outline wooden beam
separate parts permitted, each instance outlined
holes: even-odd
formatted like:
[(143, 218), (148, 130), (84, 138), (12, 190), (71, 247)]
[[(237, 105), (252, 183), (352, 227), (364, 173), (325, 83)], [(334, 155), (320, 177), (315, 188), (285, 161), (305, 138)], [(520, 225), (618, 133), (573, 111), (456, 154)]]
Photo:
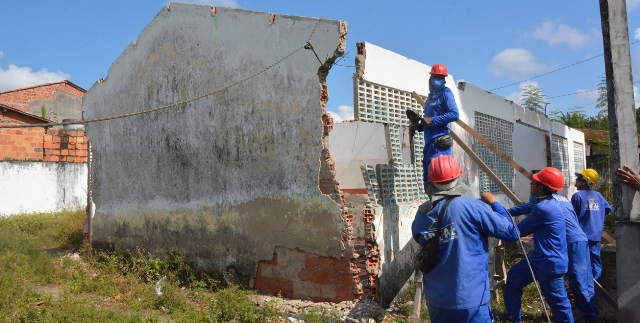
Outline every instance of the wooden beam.
[(461, 120), (456, 121), (456, 123), (465, 130), (504, 160), (508, 163), (529, 180), (533, 180), (530, 172), (525, 169), (513, 159), (490, 142), (480, 134)]
[[(479, 133), (462, 121), (460, 120), (455, 122), (475, 138), (508, 163), (528, 179), (532, 181), (531, 173), (529, 172), (509, 156), (494, 145), (488, 140)], [(414, 91), (411, 94), (414, 99), (424, 107), (424, 101), (420, 95)]]
[[(518, 198), (499, 178), (482, 160), (472, 149), (468, 146), (464, 142), (455, 132), (451, 131), (450, 134), (454, 140), (473, 160), (496, 184), (501, 190), (514, 204), (518, 205), (523, 204)], [(424, 106), (425, 102), (416, 92), (412, 92), (412, 95), (414, 98), (420, 105)], [(485, 141), (487, 140), (482, 137)]]
[(614, 238), (605, 231), (602, 232), (602, 237), (606, 239), (605, 240), (612, 244), (615, 247), (617, 247), (615, 238)]

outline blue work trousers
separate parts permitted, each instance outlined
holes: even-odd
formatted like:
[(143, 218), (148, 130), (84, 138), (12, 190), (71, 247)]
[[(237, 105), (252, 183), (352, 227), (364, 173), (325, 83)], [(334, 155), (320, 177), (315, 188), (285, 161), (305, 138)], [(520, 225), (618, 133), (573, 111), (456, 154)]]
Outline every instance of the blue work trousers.
[(494, 317), (488, 303), (477, 307), (466, 309), (448, 309), (432, 306), (428, 306), (428, 309), (431, 322), (436, 323), (488, 323), (492, 322)]
[(422, 162), (423, 166), (423, 181), (426, 182), (428, 181), (428, 170), (432, 159), (440, 155), (445, 155), (450, 156), (452, 153), (452, 147), (446, 148), (441, 148), (432, 141), (426, 143), (423, 152), (423, 158)]
[[(535, 276), (539, 283), (544, 296), (551, 309), (553, 316), (554, 322), (566, 322), (573, 323), (573, 315), (571, 309), (571, 305), (567, 295), (562, 274), (556, 274), (546, 273), (534, 267)], [(508, 270), (504, 296), (504, 303), (509, 316), (515, 322), (519, 323), (522, 319), (522, 310), (521, 305), (522, 301), (523, 289), (534, 281), (532, 274), (525, 258), (512, 267)]]
[(581, 314), (585, 322), (598, 322), (599, 309), (595, 301), (595, 297), (593, 277), (591, 271), (589, 249), (587, 241), (579, 241), (567, 245), (568, 252), (569, 266), (568, 271), (566, 275), (569, 283), (569, 286), (573, 294), (576, 307)]
[(600, 254), (601, 244), (600, 246), (600, 241), (588, 241), (592, 274), (593, 278), (599, 281), (601, 276), (602, 268), (602, 264)]

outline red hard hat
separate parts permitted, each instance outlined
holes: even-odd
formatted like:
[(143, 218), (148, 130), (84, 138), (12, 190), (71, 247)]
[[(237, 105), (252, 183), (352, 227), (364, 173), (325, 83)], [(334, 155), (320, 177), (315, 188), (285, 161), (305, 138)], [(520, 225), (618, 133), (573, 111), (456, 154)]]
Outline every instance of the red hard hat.
[(457, 162), (453, 157), (446, 155), (439, 155), (431, 160), (430, 166), (428, 171), (429, 173), (428, 177), (429, 181), (436, 183), (441, 183), (451, 181), (459, 177), (463, 173), (459, 166)]
[(532, 175), (533, 179), (550, 188), (553, 190), (558, 191), (562, 190), (564, 186), (564, 177), (561, 171), (556, 168), (552, 167), (546, 167), (537, 173)]
[(448, 72), (446, 67), (444, 64), (436, 63), (438, 64), (434, 64), (431, 69), (430, 74), (441, 75), (446, 77), (447, 75), (448, 77)]

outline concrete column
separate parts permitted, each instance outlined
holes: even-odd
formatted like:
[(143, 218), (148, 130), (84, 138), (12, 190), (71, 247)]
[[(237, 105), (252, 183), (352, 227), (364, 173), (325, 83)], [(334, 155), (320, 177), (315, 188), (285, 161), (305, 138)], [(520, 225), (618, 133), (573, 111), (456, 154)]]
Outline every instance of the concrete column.
[[(611, 165), (612, 179), (616, 179), (615, 170), (623, 165), (628, 165), (634, 169), (638, 169), (637, 135), (634, 104), (628, 27), (625, 1), (611, 0), (600, 0), (600, 7), (602, 26), (607, 87), (608, 110), (610, 123)], [(640, 276), (636, 274), (640, 263), (639, 243), (640, 239), (640, 213), (638, 207), (640, 201), (635, 190), (628, 186), (622, 185), (614, 180), (614, 203), (616, 207), (616, 235), (618, 240), (616, 261), (617, 265), (617, 290), (618, 294), (619, 322), (638, 322), (640, 318)]]

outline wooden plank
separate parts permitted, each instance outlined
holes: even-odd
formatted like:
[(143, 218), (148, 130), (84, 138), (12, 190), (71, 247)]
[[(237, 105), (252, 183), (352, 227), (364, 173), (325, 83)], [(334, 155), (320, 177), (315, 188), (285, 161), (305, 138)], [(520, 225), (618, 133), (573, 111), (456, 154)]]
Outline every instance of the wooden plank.
[(611, 307), (617, 311), (618, 311), (618, 306), (617, 302), (600, 284), (597, 280), (593, 279), (594, 283), (595, 291), (600, 294), (603, 298)]
[[(514, 160), (509, 156), (503, 152), (484, 137), (479, 133), (462, 121), (460, 120), (455, 122), (475, 138), (508, 163), (529, 180), (533, 180), (530, 173)], [(424, 107), (424, 102), (420, 96), (414, 90), (411, 94), (414, 99)]]
[(423, 301), (422, 300), (423, 289), (422, 288), (422, 278), (423, 280), (422, 272), (418, 271), (416, 275), (416, 277), (420, 276), (416, 280), (416, 287), (414, 299), (414, 303), (413, 314), (414, 316), (419, 318), (420, 316), (421, 306)]
[(508, 163), (529, 180), (533, 180), (530, 172), (529, 172), (509, 156), (494, 145), (472, 128), (459, 119), (456, 123), (465, 130), (491, 150)]
[(516, 205), (519, 205), (523, 203), (519, 199), (499, 178), (481, 159), (470, 147), (465, 144), (462, 140), (455, 132), (451, 131), (451, 135), (458, 144), (473, 160), (493, 181), (508, 198)]
[[(473, 160), (494, 182), (509, 199), (516, 205), (523, 204), (518, 198), (499, 178), (481, 159), (470, 147), (466, 145), (463, 141), (455, 132), (451, 131), (450, 134), (454, 140)], [(415, 91), (412, 92), (412, 96), (420, 105), (424, 106), (425, 102)]]
[(615, 247), (617, 247), (615, 238), (614, 238), (605, 231), (602, 232), (602, 237), (607, 241), (613, 245)]

